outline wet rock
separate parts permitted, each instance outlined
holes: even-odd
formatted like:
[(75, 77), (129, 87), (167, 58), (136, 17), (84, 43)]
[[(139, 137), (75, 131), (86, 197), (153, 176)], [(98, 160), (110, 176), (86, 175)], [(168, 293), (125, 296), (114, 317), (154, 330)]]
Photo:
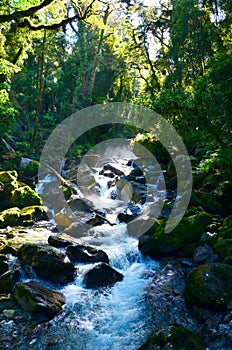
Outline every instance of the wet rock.
[(57, 225), (63, 228), (67, 228), (75, 221), (75, 217), (74, 214), (71, 213), (70, 215), (66, 214), (64, 209), (63, 208), (60, 212), (55, 215), (55, 221)]
[(67, 247), (67, 254), (70, 260), (75, 263), (76, 262), (102, 262), (109, 263), (109, 259), (107, 255), (104, 251), (95, 249), (95, 248), (89, 246), (79, 245), (71, 245)]
[(41, 199), (36, 192), (27, 185), (23, 186), (22, 186), (12, 191), (12, 195), (11, 200), (14, 205), (20, 208), (22, 208), (35, 205), (41, 205), (42, 203)]
[(81, 197), (77, 195), (72, 195), (68, 201), (67, 202), (67, 203), (72, 211), (75, 211), (89, 213), (93, 212), (93, 204), (88, 200), (83, 198), (79, 198)]
[(201, 263), (205, 263), (209, 257), (213, 255), (214, 253), (213, 249), (208, 245), (206, 244), (203, 246), (202, 246), (195, 248), (194, 253), (193, 260), (194, 262), (199, 264)]
[(62, 307), (65, 303), (65, 298), (63, 294), (59, 292), (46, 288), (37, 283), (33, 281), (29, 281), (31, 282), (21, 283), (16, 286), (12, 294), (12, 295), (16, 300), (23, 310), (27, 312), (36, 317), (50, 320), (62, 310)]
[(143, 176), (143, 172), (141, 168), (140, 167), (136, 167), (133, 169), (132, 170), (129, 175), (130, 176), (138, 177)]
[(192, 270), (188, 277), (184, 294), (187, 305), (191, 306), (195, 305), (199, 305), (206, 306), (213, 309), (223, 310), (228, 307), (232, 307), (232, 268), (230, 265), (215, 263), (211, 265), (206, 264), (198, 267)]
[(3, 256), (5, 255), (0, 255), (0, 276), (3, 274), (8, 271), (8, 264), (6, 260), (2, 260), (2, 256)]
[(69, 259), (65, 253), (56, 248), (52, 247), (48, 245), (30, 244), (24, 244), (19, 250), (18, 255), (20, 259), (21, 259), (32, 267), (38, 276), (40, 278), (51, 282), (57, 284), (65, 284), (71, 281), (73, 281), (75, 269), (73, 263), (71, 263)]
[(118, 216), (119, 222), (123, 222), (127, 223), (133, 220), (139, 215), (142, 213), (142, 209), (137, 205), (133, 205), (135, 206), (128, 206), (124, 211), (124, 212), (118, 214)]
[(102, 287), (114, 284), (119, 281), (122, 281), (123, 277), (123, 275), (113, 268), (107, 264), (105, 263), (100, 263), (92, 269), (85, 274), (84, 278), (84, 282), (87, 288), (93, 288)]
[(103, 216), (102, 215), (94, 214), (92, 218), (87, 221), (86, 220), (86, 224), (93, 226), (99, 226), (103, 224), (104, 224), (105, 221)]
[(20, 168), (23, 170), (24, 176), (31, 178), (36, 177), (34, 176), (38, 175), (39, 162), (29, 158), (22, 157), (21, 159)]
[(89, 225), (79, 221), (77, 221), (73, 223), (70, 226), (65, 229), (65, 233), (68, 235), (72, 236), (74, 238), (80, 238), (84, 236), (88, 236), (95, 233), (90, 229)]
[(13, 289), (16, 283), (19, 281), (20, 277), (20, 271), (17, 269), (13, 270), (10, 270), (2, 275), (0, 277), (0, 293), (10, 293)]
[(21, 211), (18, 207), (14, 207), (5, 210), (0, 213), (0, 228), (4, 228), (8, 226), (14, 226), (18, 225), (21, 212)]
[(20, 215), (20, 220), (23, 224), (23, 221), (27, 220), (36, 221), (45, 220), (47, 219), (46, 210), (41, 206), (30, 206), (22, 209)]
[(174, 327), (169, 327), (161, 331), (157, 332), (150, 336), (145, 344), (138, 349), (141, 350), (152, 350), (156, 349), (163, 350), (172, 350), (170, 349), (178, 350), (182, 350), (180, 349), (187, 350), (204, 350), (205, 348), (202, 343), (202, 342), (199, 338), (194, 332), (189, 329), (179, 326), (172, 326)]
[(109, 164), (105, 164), (103, 168), (104, 171), (109, 171), (113, 173), (118, 176), (123, 176), (124, 174), (121, 170), (112, 165), (108, 163)]
[(13, 308), (15, 304), (15, 301), (9, 296), (0, 296), (0, 312), (4, 311), (2, 310)]
[(112, 171), (108, 170), (106, 170), (102, 169), (99, 173), (99, 175), (102, 175), (110, 178), (114, 178), (115, 176), (115, 175)]
[(68, 246), (73, 243), (71, 241), (58, 236), (49, 236), (48, 241), (49, 245), (57, 248), (64, 248)]
[(183, 218), (179, 224), (173, 231), (169, 233), (165, 233), (164, 229), (166, 222), (165, 220), (160, 220), (155, 223), (152, 228), (147, 231), (145, 235), (139, 238), (139, 248), (143, 254), (149, 255), (153, 257), (160, 257), (171, 254), (176, 254), (180, 249), (186, 245), (197, 241), (200, 237), (205, 231), (207, 226), (211, 223), (212, 220), (210, 215), (204, 212), (197, 213), (198, 214)]
[[(17, 171), (5, 171), (0, 173), (0, 181), (1, 185), (0, 198), (0, 210), (3, 211), (0, 215), (0, 227), (5, 227), (8, 225), (15, 225), (19, 224), (18, 220), (20, 215), (19, 209), (21, 209), (28, 206), (39, 205), (41, 204), (41, 199), (35, 191), (29, 186), (22, 183), (17, 180), (18, 176)], [(8, 213), (6, 210), (8, 209)]]

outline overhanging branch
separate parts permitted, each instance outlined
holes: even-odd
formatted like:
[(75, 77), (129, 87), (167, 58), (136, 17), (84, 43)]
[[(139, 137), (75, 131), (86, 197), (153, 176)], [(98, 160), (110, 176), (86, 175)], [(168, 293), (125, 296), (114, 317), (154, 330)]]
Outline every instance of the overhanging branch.
[(45, 7), (51, 4), (54, 0), (43, 0), (41, 4), (34, 6), (30, 7), (29, 9), (20, 11), (16, 11), (10, 14), (6, 14), (0, 15), (0, 23), (5, 23), (10, 22), (14, 20), (17, 22), (19, 22), (22, 18), (27, 17), (33, 16), (36, 12)]

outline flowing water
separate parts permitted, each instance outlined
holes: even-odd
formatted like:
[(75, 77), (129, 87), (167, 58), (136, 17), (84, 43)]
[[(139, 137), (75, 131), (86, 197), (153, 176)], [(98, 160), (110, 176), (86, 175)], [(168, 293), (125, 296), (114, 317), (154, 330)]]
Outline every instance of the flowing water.
[[(123, 280), (110, 287), (97, 289), (86, 289), (83, 283), (83, 276), (86, 271), (93, 268), (94, 264), (77, 264), (77, 275), (74, 282), (67, 285), (61, 289), (66, 298), (66, 304), (61, 314), (49, 322), (45, 328), (37, 326), (31, 337), (25, 340), (23, 345), (18, 345), (16, 349), (23, 350), (31, 349), (40, 350), (50, 349), (57, 350), (137, 350), (146, 340), (152, 330), (152, 310), (146, 302), (145, 297), (145, 288), (159, 269), (158, 263), (148, 258), (144, 258), (139, 251), (137, 239), (128, 235), (126, 223), (118, 223), (112, 227), (108, 224), (101, 225), (97, 229), (101, 233), (97, 239), (98, 247), (106, 252), (110, 259), (110, 264), (123, 274)], [(106, 183), (109, 179), (98, 175), (97, 181), (100, 186), (100, 192), (105, 201), (112, 202)], [(108, 216), (108, 221), (115, 221), (117, 214), (117, 199), (113, 202), (116, 208)], [(51, 284), (42, 282), (45, 286), (55, 288)], [(95, 242), (93, 238), (91, 245)]]

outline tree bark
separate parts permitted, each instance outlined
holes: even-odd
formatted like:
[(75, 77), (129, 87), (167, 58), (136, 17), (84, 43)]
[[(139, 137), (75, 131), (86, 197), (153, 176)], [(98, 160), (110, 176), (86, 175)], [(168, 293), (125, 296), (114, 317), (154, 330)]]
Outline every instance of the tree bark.
[(41, 54), (41, 61), (39, 78), (38, 87), (38, 92), (37, 107), (36, 109), (35, 124), (31, 143), (32, 149), (34, 148), (37, 134), (39, 128), (39, 124), (41, 109), (43, 95), (44, 89), (44, 77), (45, 59), (46, 39), (46, 31), (44, 31)]

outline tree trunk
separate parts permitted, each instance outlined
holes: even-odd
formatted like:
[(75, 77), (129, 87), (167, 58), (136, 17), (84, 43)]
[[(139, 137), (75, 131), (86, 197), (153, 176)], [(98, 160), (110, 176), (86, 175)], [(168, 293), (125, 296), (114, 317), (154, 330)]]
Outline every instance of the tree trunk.
[(33, 148), (34, 148), (38, 130), (39, 126), (40, 117), (42, 101), (44, 89), (44, 76), (45, 60), (45, 56), (46, 36), (46, 31), (44, 31), (43, 42), (42, 41), (41, 57), (40, 72), (39, 76), (38, 89), (38, 93), (37, 106), (36, 110), (35, 123), (31, 144), (33, 150)]

